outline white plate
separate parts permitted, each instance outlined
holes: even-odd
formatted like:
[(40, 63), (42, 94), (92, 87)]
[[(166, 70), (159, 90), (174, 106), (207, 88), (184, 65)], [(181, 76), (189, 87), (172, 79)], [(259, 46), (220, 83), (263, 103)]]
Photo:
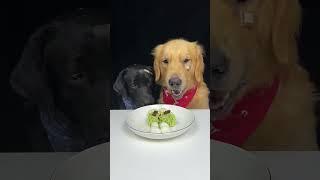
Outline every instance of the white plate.
[[(140, 136), (151, 139), (167, 139), (176, 137), (183, 134), (184, 133), (189, 130), (189, 129), (193, 124), (195, 120), (194, 114), (189, 110), (178, 106), (161, 104), (156, 104), (158, 105), (151, 105), (142, 107), (135, 110), (129, 113), (126, 123), (129, 129), (134, 133)], [(149, 110), (154, 109), (161, 109), (159, 108), (164, 108), (170, 110), (176, 117), (176, 122), (175, 130), (165, 133), (154, 133), (150, 132), (150, 128), (148, 127), (147, 120), (147, 114)]]
[(267, 167), (261, 162), (251, 153), (234, 146), (223, 143), (214, 140), (211, 144), (211, 174), (214, 180), (271, 180), (271, 176), (270, 172)]

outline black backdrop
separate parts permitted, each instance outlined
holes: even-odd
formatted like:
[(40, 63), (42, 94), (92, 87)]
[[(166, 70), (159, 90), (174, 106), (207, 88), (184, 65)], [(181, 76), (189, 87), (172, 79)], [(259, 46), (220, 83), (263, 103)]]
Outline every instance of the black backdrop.
[[(4, 15), (5, 19), (2, 29), (2, 37), (4, 37), (4, 41), (2, 41), (2, 47), (4, 56), (2, 60), (1, 71), (1, 77), (4, 78), (1, 84), (1, 98), (2, 102), (1, 113), (2, 116), (0, 130), (0, 151), (4, 152), (17, 151), (32, 151), (33, 148), (45, 151), (48, 149), (44, 132), (40, 125), (37, 112), (33, 110), (29, 111), (24, 109), (24, 101), (20, 96), (13, 92), (9, 83), (9, 77), (10, 73), (20, 58), (24, 46), (30, 35), (40, 26), (48, 22), (48, 20), (52, 19), (59, 14), (63, 13), (72, 8), (32, 8), (23, 7), (19, 8), (12, 8), (4, 9)], [(39, 142), (32, 142), (30, 136), (30, 131), (38, 131)], [(33, 127), (35, 129), (29, 129), (29, 127)]]
[[(117, 0), (112, 3), (112, 54), (113, 58), (112, 65), (112, 77), (114, 81), (117, 74), (123, 68), (130, 64), (137, 63), (152, 65), (151, 49), (157, 44), (165, 41), (170, 38), (183, 37), (193, 40), (197, 40), (204, 46), (207, 51), (207, 56), (206, 61), (208, 61), (209, 37), (209, 0), (194, 1), (188, 0), (182, 2), (170, 1), (152, 1), (142, 0), (134, 2), (122, 0)], [(1, 22), (1, 61), (0, 70), (1, 88), (0, 95), (1, 105), (0, 111), (1, 115), (0, 120), (0, 152), (32, 151), (35, 146), (40, 146), (35, 149), (46, 151), (46, 147), (45, 140), (37, 142), (31, 142), (29, 136), (30, 130), (38, 131), (39, 136), (44, 136), (37, 123), (37, 112), (28, 113), (24, 110), (23, 99), (13, 92), (9, 84), (9, 74), (14, 66), (19, 60), (24, 44), (32, 32), (40, 25), (45, 24), (48, 20), (75, 8), (29, 8), (20, 6), (22, 8), (12, 8), (2, 9), (0, 18)], [(307, 4), (308, 1), (301, 1), (304, 8), (303, 24), (300, 39), (300, 48), (301, 62), (309, 71), (313, 80), (320, 84), (320, 64), (319, 55), (320, 29), (318, 25), (320, 9), (312, 4)], [(26, 127), (35, 127), (30, 129)]]
[[(299, 45), (300, 55), (300, 61), (303, 66), (309, 71), (310, 77), (314, 82), (316, 86), (316, 92), (319, 99), (320, 87), (320, 63), (319, 52), (320, 48), (319, 44), (320, 40), (320, 28), (319, 24), (320, 12), (320, 7), (314, 4), (310, 1), (300, 0), (303, 8), (303, 20), (301, 29)], [(320, 144), (320, 101), (317, 99), (316, 105), (316, 109), (315, 109), (318, 119), (317, 131), (318, 135), (318, 144)]]
[(301, 29), (299, 45), (300, 49), (300, 60), (302, 65), (310, 72), (311, 78), (315, 81), (318, 88), (319, 90), (320, 86), (320, 59), (319, 55), (320, 45), (319, 46), (320, 38), (320, 28), (319, 24), (320, 12), (320, 7), (314, 6), (314, 4), (307, 3), (309, 2), (307, 1), (300, 1), (302, 2), (303, 10), (303, 21)]
[[(144, 0), (135, 1), (121, 0), (112, 1), (112, 59), (113, 57), (112, 76), (113, 82), (120, 71), (129, 65), (134, 64), (152, 65), (153, 61), (151, 54), (152, 49), (158, 44), (174, 38), (184, 38), (191, 41), (197, 41), (204, 46), (206, 53), (205, 61), (208, 65), (209, 57), (209, 46), (210, 48), (209, 35), (210, 30), (209, 21), (210, 0), (200, 0), (196, 1), (190, 0), (179, 1), (169, 0), (156, 1)], [(113, 108), (117, 108), (116, 102), (113, 102)], [(204, 76), (207, 81), (209, 76)]]
[[(74, 11), (79, 8), (65, 8), (61, 7), (57, 8), (50, 8), (21, 6), (14, 8), (3, 8), (1, 12), (1, 35), (2, 39), (1, 44), (1, 63), (0, 67), (1, 79), (1, 106), (0, 111), (1, 115), (0, 122), (0, 152), (16, 152), (39, 151), (50, 151), (50, 149), (45, 132), (40, 122), (39, 115), (35, 108), (30, 109), (26, 109), (23, 99), (11, 89), (9, 82), (9, 77), (11, 72), (21, 56), (25, 44), (32, 33), (33, 33), (41, 26), (48, 23), (58, 16), (64, 15)], [(106, 12), (110, 12), (110, 5), (107, 4)], [(84, 8), (88, 10), (92, 8)]]

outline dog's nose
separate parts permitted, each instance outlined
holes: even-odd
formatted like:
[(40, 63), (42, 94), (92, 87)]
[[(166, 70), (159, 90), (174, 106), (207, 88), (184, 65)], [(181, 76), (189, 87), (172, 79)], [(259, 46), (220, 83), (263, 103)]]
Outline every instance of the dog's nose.
[(172, 87), (176, 87), (181, 85), (182, 84), (182, 80), (176, 75), (172, 76), (169, 80), (169, 85)]
[(228, 74), (229, 68), (229, 62), (224, 54), (218, 49), (214, 49), (213, 58), (211, 62), (211, 67), (210, 67), (213, 79), (221, 79), (227, 72)]

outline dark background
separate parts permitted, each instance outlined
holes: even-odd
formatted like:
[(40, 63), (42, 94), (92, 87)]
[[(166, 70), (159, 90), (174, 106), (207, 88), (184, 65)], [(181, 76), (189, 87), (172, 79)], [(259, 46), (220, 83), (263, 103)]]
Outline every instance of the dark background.
[(315, 110), (317, 117), (318, 121), (317, 129), (318, 141), (319, 146), (320, 144), (320, 103), (319, 99), (320, 87), (320, 63), (319, 52), (320, 48), (319, 44), (320, 40), (320, 27), (318, 24), (320, 16), (320, 7), (316, 5), (311, 1), (307, 1), (303, 0), (301, 2), (303, 9), (303, 19), (301, 31), (299, 44), (300, 56), (300, 61), (303, 66), (309, 71), (311, 80), (314, 81), (316, 88), (317, 98)]
[(319, 90), (320, 87), (320, 60), (319, 56), (320, 44), (319, 46), (320, 38), (320, 27), (318, 21), (319, 23), (320, 13), (320, 7), (314, 4), (310, 3), (310, 1), (301, 1), (303, 9), (303, 20), (302, 24), (299, 44), (300, 52), (300, 61), (303, 66), (308, 70), (309, 70), (311, 77), (316, 83), (316, 84)]
[[(209, 0), (195, 1), (187, 0), (182, 2), (170, 1), (154, 1), (142, 0), (134, 2), (122, 0), (117, 0), (112, 3), (112, 23), (111, 27), (112, 37), (112, 54), (113, 58), (112, 65), (112, 76), (113, 82), (120, 70), (131, 64), (137, 63), (149, 65), (152, 65), (152, 57), (150, 53), (153, 47), (169, 39), (179, 37), (183, 37), (192, 41), (196, 40), (203, 45), (207, 53), (206, 60), (208, 63), (209, 51)], [(15, 64), (19, 61), (23, 47), (30, 35), (40, 26), (59, 15), (75, 9), (76, 8), (31, 8), (23, 7), (21, 8), (12, 8), (2, 9), (0, 16), (1, 24), (1, 61), (0, 70), (1, 88), (0, 95), (1, 105), (0, 111), (1, 115), (0, 120), (0, 152), (27, 152), (36, 149), (45, 151), (47, 145), (44, 136), (44, 132), (39, 123), (38, 112), (32, 109), (25, 110), (23, 99), (12, 91), (9, 81), (9, 75)], [(316, 82), (319, 88), (320, 80), (320, 64), (319, 51), (320, 29), (318, 25), (320, 16), (319, 15), (320, 9), (312, 4), (307, 4), (306, 1), (301, 1), (304, 8), (304, 13), (300, 39), (300, 49), (301, 63), (309, 70), (312, 79)], [(39, 137), (38, 142), (31, 141), (31, 136), (35, 136)], [(117, 108), (117, 104), (113, 104), (113, 108)]]
[[(29, 37), (38, 27), (47, 23), (58, 15), (64, 13), (72, 8), (27, 8), (23, 8), (5, 9), (5, 22), (2, 35), (6, 40), (2, 43), (5, 56), (2, 60), (1, 71), (1, 76), (3, 78), (1, 89), (1, 98), (2, 102), (1, 115), (0, 137), (1, 141), (0, 146), (0, 151), (8, 152), (13, 151), (31, 151), (34, 149), (44, 150), (45, 151), (48, 145), (46, 141), (44, 131), (40, 124), (38, 112), (34, 109), (24, 109), (24, 100), (12, 90), (9, 81), (9, 77), (12, 70), (20, 58), (23, 48)], [(39, 136), (39, 142), (37, 143), (32, 141), (30, 136)], [(31, 133), (31, 131), (38, 132), (38, 135)]]
[[(34, 8), (19, 6), (22, 8), (12, 8), (2, 9), (1, 14), (1, 23), (1, 37), (3, 38), (1, 42), (1, 63), (0, 67), (1, 79), (1, 107), (0, 111), (1, 115), (0, 122), (0, 152), (18, 152), (41, 151), (49, 151), (50, 149), (46, 135), (39, 118), (39, 112), (33, 107), (26, 106), (24, 99), (13, 91), (9, 83), (10, 74), (13, 69), (20, 59), (24, 46), (31, 34), (35, 32), (39, 27), (51, 22), (54, 19), (59, 16), (63, 16), (78, 10), (80, 8), (50, 8), (32, 7)], [(84, 8), (87, 10), (91, 10), (95, 8)], [(106, 10), (110, 12), (108, 4)]]
[[(164, 43), (168, 40), (176, 38), (184, 38), (191, 41), (198, 41), (204, 48), (206, 52), (205, 64), (209, 64), (209, 50), (210, 44), (209, 40), (210, 26), (209, 22), (210, 18), (210, 0), (200, 0), (196, 1), (192, 0), (177, 1), (171, 0), (154, 1), (146, 0), (133, 1), (123, 0), (117, 0), (112, 2), (112, 37), (111, 41), (113, 65), (112, 78), (114, 82), (119, 72), (130, 64), (141, 64), (153, 66), (153, 59), (151, 52), (154, 47), (159, 44)], [(113, 100), (113, 108), (117, 110), (118, 106), (115, 97)], [(208, 80), (208, 75), (205, 75), (205, 79)]]

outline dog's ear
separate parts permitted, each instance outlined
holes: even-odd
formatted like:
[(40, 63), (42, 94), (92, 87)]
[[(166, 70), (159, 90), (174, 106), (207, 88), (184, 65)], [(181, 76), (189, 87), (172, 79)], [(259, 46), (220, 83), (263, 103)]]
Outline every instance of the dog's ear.
[(161, 74), (160, 64), (159, 63), (160, 59), (160, 55), (163, 49), (163, 45), (159, 45), (157, 46), (153, 49), (152, 54), (154, 56), (153, 67), (155, 75), (155, 81), (158, 82), (160, 80)]
[(203, 47), (196, 42), (194, 42), (195, 54), (196, 52), (195, 57), (194, 74), (197, 82), (199, 83), (203, 82), (204, 65), (204, 52)]
[(40, 28), (33, 34), (32, 34), (25, 47), (22, 53), (21, 59), (13, 70), (10, 77), (10, 82), (12, 87), (17, 93), (33, 103), (40, 104), (46, 104), (52, 100), (51, 91), (48, 85), (47, 76), (47, 72), (46, 65), (44, 59), (44, 49), (46, 44), (51, 37), (52, 39), (56, 30), (56, 26), (52, 24), (50, 25), (46, 25)]
[(115, 82), (113, 85), (113, 89), (120, 95), (123, 97), (127, 97), (127, 92), (125, 86), (124, 76), (127, 71), (127, 69), (122, 70), (120, 73), (119, 73)]
[(145, 66), (144, 71), (149, 74), (153, 77), (154, 77), (154, 72), (152, 67), (150, 66)]
[(274, 0), (274, 9), (275, 9), (274, 13), (272, 29), (272, 43), (274, 52), (277, 59), (279, 63), (284, 64), (296, 63), (298, 61), (298, 57), (297, 36), (300, 29), (301, 13), (301, 9), (298, 0)]
[(150, 71), (150, 72), (154, 74), (153, 67), (151, 66), (146, 66), (146, 69)]

